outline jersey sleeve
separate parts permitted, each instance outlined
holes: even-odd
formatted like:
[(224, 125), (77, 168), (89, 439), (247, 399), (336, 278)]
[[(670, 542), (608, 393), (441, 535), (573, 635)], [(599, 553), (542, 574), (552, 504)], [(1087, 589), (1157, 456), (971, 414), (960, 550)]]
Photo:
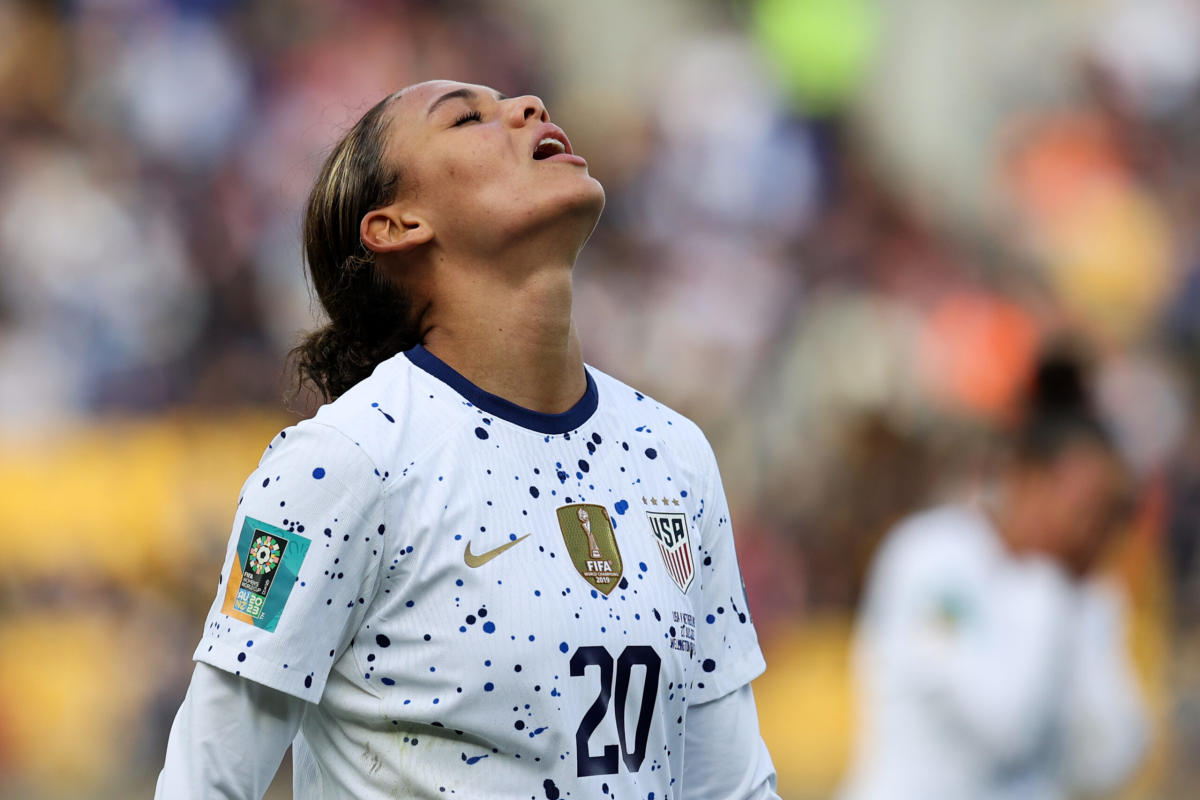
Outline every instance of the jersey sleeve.
[(313, 703), (320, 699), (331, 667), (347, 648), (376, 590), (386, 531), (381, 481), (373, 463), (354, 442), (332, 427), (311, 420), (279, 433), (242, 489), (216, 596), (210, 610), (194, 659)]
[(262, 798), (267, 791), (287, 750), (299, 729), (306, 704), (295, 698), (198, 662), (183, 702), (175, 718), (168, 740), (164, 765), (157, 782), (155, 800), (197, 800), (216, 797)]
[(746, 685), (716, 700), (690, 708), (687, 717), (682, 797), (686, 800), (780, 800), (776, 790), (776, 772), (759, 729), (757, 710), (751, 687)]
[(697, 654), (699, 667), (688, 704), (702, 704), (721, 697), (745, 685), (766, 669), (751, 617), (735, 548), (730, 514), (715, 458), (707, 441), (702, 439), (701, 461), (706, 468), (701, 481), (697, 526), (700, 533), (700, 570), (701, 590), (697, 608)]

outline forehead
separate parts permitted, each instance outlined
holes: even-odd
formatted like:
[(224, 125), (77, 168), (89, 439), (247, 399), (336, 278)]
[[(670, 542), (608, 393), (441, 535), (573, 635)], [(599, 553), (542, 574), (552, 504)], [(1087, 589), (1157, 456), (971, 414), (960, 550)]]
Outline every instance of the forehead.
[(401, 89), (392, 95), (389, 111), (390, 121), (390, 135), (393, 150), (402, 142), (420, 134), (431, 127), (430, 123), (429, 110), (439, 99), (450, 93), (470, 92), (482, 98), (496, 98), (500, 94), (495, 90), (486, 86), (447, 80), (431, 80)]
[(448, 80), (431, 80), (401, 89), (393, 95), (396, 109), (402, 110), (405, 116), (421, 118), (440, 97), (453, 92), (470, 92), (485, 98), (496, 98), (500, 95), (496, 90), (484, 85), (466, 83)]

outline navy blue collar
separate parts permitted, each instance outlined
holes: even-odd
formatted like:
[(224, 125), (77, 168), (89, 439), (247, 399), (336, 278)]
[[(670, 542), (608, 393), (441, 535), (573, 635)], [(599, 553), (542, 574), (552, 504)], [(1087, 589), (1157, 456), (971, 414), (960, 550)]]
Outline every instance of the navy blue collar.
[(413, 364), (449, 386), (474, 405), (485, 412), (527, 429), (545, 434), (560, 434), (572, 431), (583, 425), (592, 415), (598, 407), (598, 390), (590, 372), (585, 369), (587, 388), (581, 399), (568, 411), (558, 414), (548, 414), (527, 409), (481, 389), (430, 352), (420, 344), (403, 353)]

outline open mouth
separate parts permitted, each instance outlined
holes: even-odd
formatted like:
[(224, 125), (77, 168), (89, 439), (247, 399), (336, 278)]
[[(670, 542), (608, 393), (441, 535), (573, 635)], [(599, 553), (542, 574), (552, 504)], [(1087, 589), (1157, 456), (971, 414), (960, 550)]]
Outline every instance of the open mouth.
[(537, 161), (551, 161), (559, 163), (567, 163), (586, 168), (587, 163), (584, 159), (574, 153), (570, 141), (559, 126), (544, 121), (534, 132), (536, 143), (532, 150), (532, 158)]
[(542, 160), (557, 155), (563, 154), (567, 152), (566, 145), (559, 139), (547, 136), (542, 138), (538, 143), (533, 153), (534, 160)]

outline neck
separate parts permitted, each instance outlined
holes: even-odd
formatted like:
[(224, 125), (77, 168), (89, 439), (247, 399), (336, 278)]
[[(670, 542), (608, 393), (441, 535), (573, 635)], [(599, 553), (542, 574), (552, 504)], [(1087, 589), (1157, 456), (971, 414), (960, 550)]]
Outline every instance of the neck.
[(1013, 555), (1022, 556), (1029, 554), (1033, 549), (1025, 535), (1026, 525), (1022, 514), (1007, 508), (996, 509), (992, 519), (996, 530), (1006, 549)]
[(1032, 502), (1020, 488), (1011, 485), (1005, 488), (1003, 499), (993, 510), (992, 519), (995, 527), (1007, 550), (1015, 556), (1022, 557), (1033, 554), (1054, 555), (1045, 551), (1039, 535), (1042, 527), (1039, 523), (1039, 516)]
[(576, 404), (586, 391), (586, 378), (579, 339), (571, 317), (572, 294), (571, 263), (550, 263), (531, 269), (527, 266), (519, 269), (501, 262), (475, 263), (445, 259), (431, 265), (428, 271), (430, 303), (422, 319), (422, 344), (431, 352), (481, 389), (528, 409), (544, 413), (563, 413)]

